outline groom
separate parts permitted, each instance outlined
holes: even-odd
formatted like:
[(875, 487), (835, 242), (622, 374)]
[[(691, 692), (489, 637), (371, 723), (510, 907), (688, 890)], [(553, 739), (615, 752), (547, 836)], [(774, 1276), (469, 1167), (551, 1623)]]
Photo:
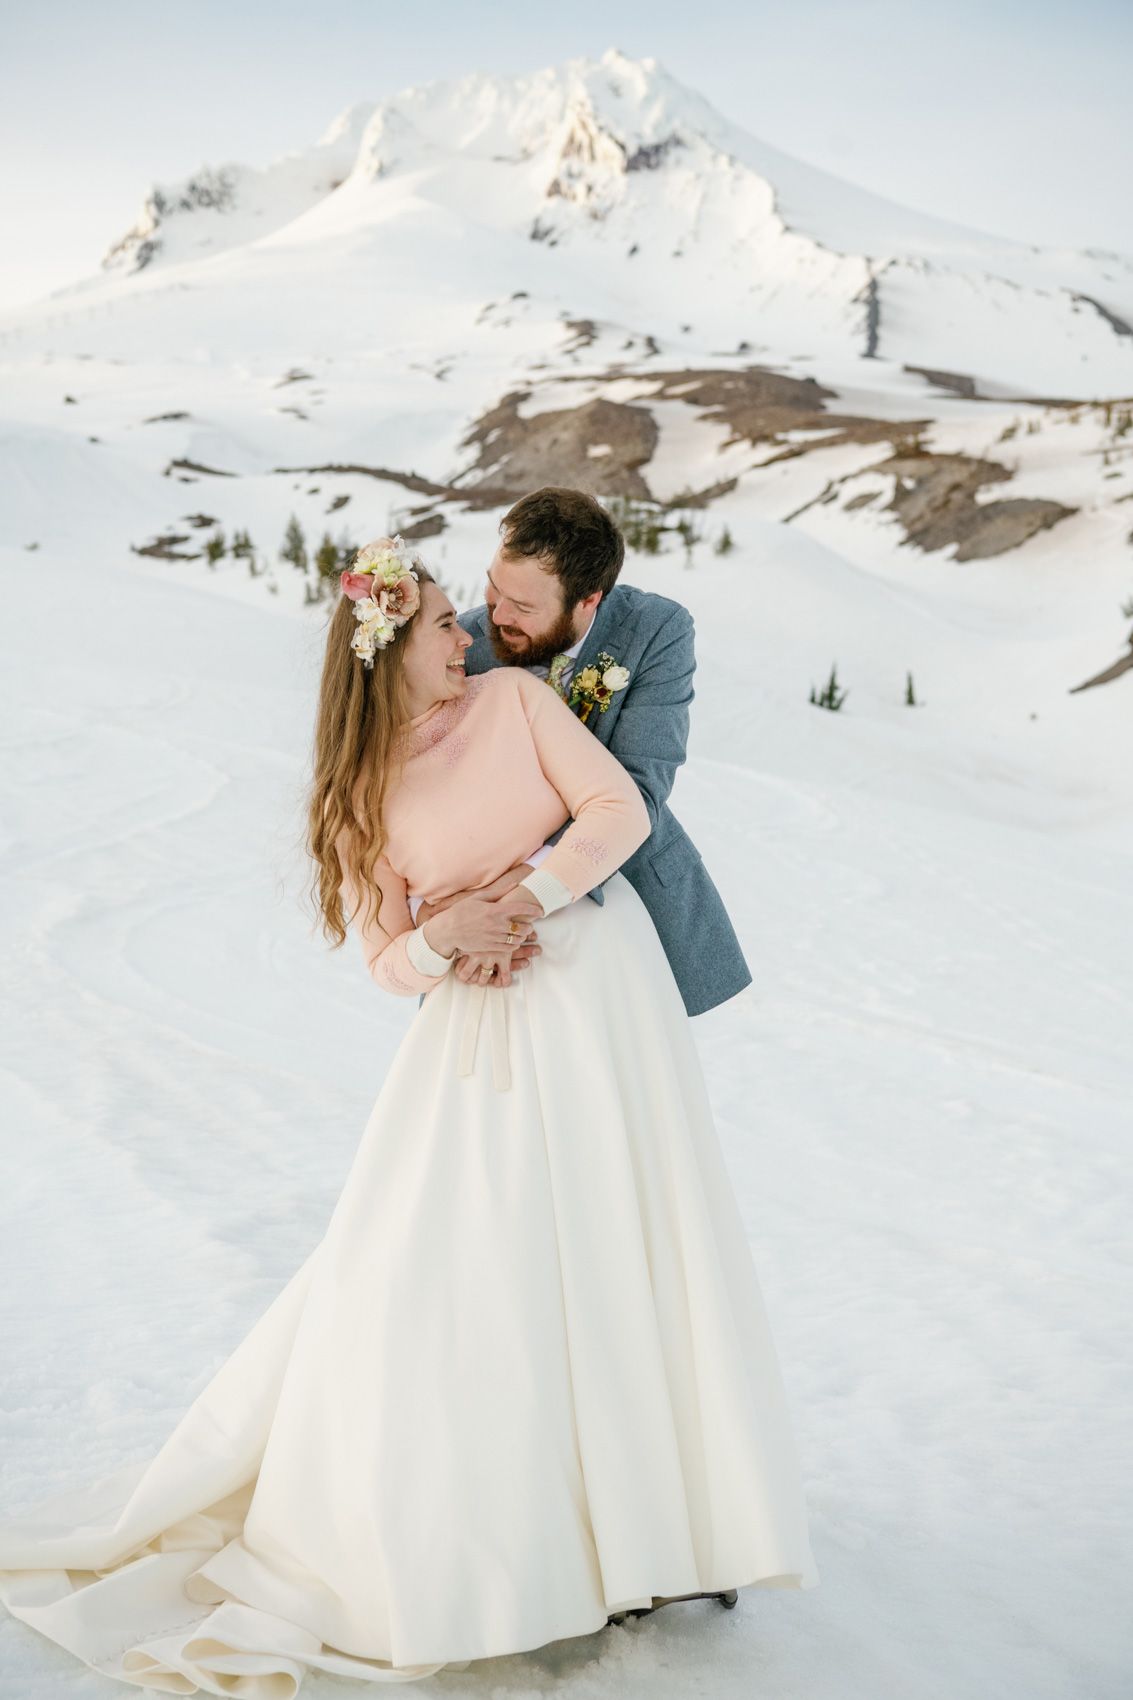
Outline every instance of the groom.
[[(592, 497), (572, 488), (544, 487), (521, 498), (500, 521), (501, 542), (487, 570), (486, 604), (461, 616), (460, 623), (475, 640), (465, 656), (469, 676), (500, 666), (523, 666), (548, 682), (635, 779), (650, 815), (652, 835), (619, 870), (638, 892), (656, 927), (690, 1017), (729, 1000), (751, 982), (751, 975), (722, 901), (698, 852), (666, 803), (678, 768), (685, 760), (695, 665), (693, 620), (686, 607), (665, 597), (617, 583), (624, 556), (624, 540), (606, 510)], [(549, 844), (523, 867), (536, 866)], [(588, 895), (602, 903), (601, 885)]]

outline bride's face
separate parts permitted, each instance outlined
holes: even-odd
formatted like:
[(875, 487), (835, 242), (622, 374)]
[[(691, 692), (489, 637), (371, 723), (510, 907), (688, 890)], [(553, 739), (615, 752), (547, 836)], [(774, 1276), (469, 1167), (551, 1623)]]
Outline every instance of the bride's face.
[(458, 624), (453, 604), (435, 583), (422, 583), (420, 607), (409, 623), (404, 658), (404, 674), (408, 692), (410, 717), (421, 714), (438, 701), (462, 695), (466, 687), (464, 657), (473, 640)]

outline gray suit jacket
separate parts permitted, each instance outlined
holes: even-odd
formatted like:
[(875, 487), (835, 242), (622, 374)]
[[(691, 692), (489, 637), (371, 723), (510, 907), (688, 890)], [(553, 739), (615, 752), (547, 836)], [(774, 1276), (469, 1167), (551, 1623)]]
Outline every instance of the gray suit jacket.
[[(648, 810), (652, 828), (650, 837), (619, 870), (636, 889), (656, 927), (690, 1017), (736, 996), (752, 979), (728, 914), (697, 849), (667, 805), (677, 769), (685, 760), (695, 666), (693, 621), (689, 611), (676, 601), (626, 585), (617, 585), (602, 600), (575, 664), (576, 675), (604, 651), (631, 673), (628, 686), (614, 696), (606, 713), (592, 712), (586, 724), (635, 779)], [(483, 605), (460, 616), (460, 624), (475, 640), (465, 656), (470, 676), (500, 666), (487, 634), (488, 612)], [(600, 885), (589, 895), (602, 902)]]

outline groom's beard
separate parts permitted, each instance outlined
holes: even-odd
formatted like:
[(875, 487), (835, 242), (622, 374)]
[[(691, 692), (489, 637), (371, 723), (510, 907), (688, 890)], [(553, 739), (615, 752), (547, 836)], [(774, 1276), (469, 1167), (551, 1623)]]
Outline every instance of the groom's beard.
[(503, 628), (498, 627), (489, 614), (489, 637), (495, 655), (503, 664), (525, 666), (548, 665), (556, 655), (572, 647), (576, 640), (570, 611), (564, 609), (556, 623), (550, 628), (534, 637), (529, 637), (513, 629), (515, 641), (509, 643), (502, 635)]

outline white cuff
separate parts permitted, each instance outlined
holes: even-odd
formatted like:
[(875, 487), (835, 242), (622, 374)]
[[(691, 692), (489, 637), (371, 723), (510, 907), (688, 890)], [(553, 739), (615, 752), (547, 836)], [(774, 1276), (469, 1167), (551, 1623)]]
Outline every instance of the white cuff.
[(428, 943), (423, 928), (415, 929), (407, 938), (406, 953), (413, 967), (421, 974), (428, 977), (436, 977), (444, 974), (451, 966), (456, 953), (448, 957), (439, 954)]
[(534, 898), (542, 904), (545, 916), (575, 900), (574, 893), (555, 876), (542, 868), (522, 880), (522, 887), (531, 893)]

